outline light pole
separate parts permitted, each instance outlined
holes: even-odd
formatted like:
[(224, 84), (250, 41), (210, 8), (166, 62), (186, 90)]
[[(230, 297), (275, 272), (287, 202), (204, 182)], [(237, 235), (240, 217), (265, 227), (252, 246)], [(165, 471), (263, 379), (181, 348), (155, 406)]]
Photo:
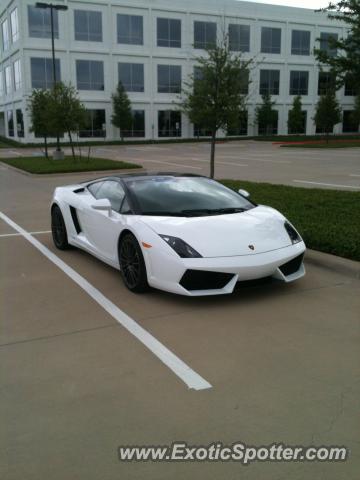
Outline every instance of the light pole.
[[(50, 9), (51, 29), (52, 54), (53, 79), (53, 83), (54, 89), (57, 81), (56, 74), (56, 68), (55, 49), (54, 26), (54, 13), (53, 15), (54, 10), (61, 11), (65, 11), (69, 8), (65, 5), (54, 4), (50, 3), (38, 2), (34, 5), (40, 9)], [(60, 160), (64, 158), (64, 154), (60, 147), (60, 143), (59, 134), (57, 134), (57, 146), (56, 151), (54, 154), (54, 159)]]

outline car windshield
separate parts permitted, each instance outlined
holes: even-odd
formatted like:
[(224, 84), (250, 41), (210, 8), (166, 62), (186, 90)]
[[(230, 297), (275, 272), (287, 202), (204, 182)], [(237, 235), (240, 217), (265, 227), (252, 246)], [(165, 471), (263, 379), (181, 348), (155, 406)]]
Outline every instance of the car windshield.
[(199, 216), (229, 214), (242, 212), (255, 207), (252, 203), (237, 193), (217, 182), (203, 177), (182, 177), (156, 176), (158, 177), (140, 178), (127, 181), (127, 185), (136, 200), (142, 215), (172, 216)]

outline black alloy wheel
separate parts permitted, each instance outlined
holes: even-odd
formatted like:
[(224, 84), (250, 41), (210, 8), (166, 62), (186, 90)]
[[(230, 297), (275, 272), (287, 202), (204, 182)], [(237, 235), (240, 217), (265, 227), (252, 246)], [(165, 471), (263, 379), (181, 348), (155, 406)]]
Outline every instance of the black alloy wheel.
[(51, 215), (51, 226), (53, 241), (56, 247), (61, 250), (65, 250), (69, 248), (66, 228), (62, 213), (59, 207), (56, 205), (52, 208)]
[(135, 237), (130, 233), (126, 233), (120, 242), (119, 249), (119, 259), (121, 274), (126, 287), (131, 291), (137, 293), (142, 293), (149, 289), (147, 278), (146, 267), (141, 249)]

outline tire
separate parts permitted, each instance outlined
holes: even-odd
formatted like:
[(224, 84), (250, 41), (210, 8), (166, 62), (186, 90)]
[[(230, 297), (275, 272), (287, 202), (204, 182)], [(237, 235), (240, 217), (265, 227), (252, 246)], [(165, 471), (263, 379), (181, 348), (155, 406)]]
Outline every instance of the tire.
[(121, 275), (125, 285), (129, 290), (135, 293), (143, 293), (150, 289), (147, 280), (147, 275), (145, 263), (141, 249), (134, 235), (130, 233), (126, 233), (122, 238), (119, 245), (119, 260)]
[(56, 204), (51, 211), (51, 226), (53, 241), (56, 247), (61, 250), (65, 250), (70, 248), (68, 241), (66, 228), (62, 213), (59, 207)]

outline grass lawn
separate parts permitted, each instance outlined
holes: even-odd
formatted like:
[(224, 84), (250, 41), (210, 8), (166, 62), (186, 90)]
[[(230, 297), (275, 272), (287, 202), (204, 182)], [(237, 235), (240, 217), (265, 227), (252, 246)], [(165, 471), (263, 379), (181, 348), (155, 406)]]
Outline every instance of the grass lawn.
[(360, 141), (354, 142), (356, 141), (350, 142), (352, 141), (346, 142), (331, 142), (331, 140), (328, 144), (326, 143), (312, 143), (310, 142), (302, 144), (284, 144), (280, 146), (283, 148), (314, 148), (321, 149), (346, 148), (356, 148), (354, 147), (360, 148)]
[(33, 174), (43, 174), (60, 173), (81, 172), (94, 171), (111, 170), (134, 169), (141, 168), (141, 166), (131, 163), (99, 158), (78, 158), (74, 161), (72, 157), (66, 157), (63, 161), (53, 160), (52, 158), (48, 159), (44, 157), (15, 157), (17, 158), (0, 159), (0, 161), (12, 166)]
[(288, 186), (249, 182), (243, 181), (223, 180), (224, 184), (236, 190), (243, 188), (251, 192), (251, 197), (256, 203), (268, 205), (277, 209), (291, 221), (300, 232), (308, 248), (355, 260), (360, 261), (360, 192), (350, 192), (330, 190), (297, 188)]

